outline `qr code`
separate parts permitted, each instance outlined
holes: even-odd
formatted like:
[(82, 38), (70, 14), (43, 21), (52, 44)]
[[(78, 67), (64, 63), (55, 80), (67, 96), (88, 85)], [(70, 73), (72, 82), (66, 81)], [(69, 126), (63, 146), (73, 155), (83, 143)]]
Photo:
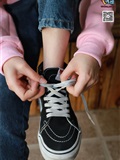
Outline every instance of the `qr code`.
[(102, 22), (114, 22), (114, 11), (102, 11)]

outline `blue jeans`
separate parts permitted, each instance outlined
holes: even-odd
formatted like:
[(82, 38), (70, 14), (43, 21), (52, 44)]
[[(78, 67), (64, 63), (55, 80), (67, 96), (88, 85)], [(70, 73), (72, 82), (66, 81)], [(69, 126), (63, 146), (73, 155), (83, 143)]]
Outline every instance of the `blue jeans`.
[[(42, 41), (41, 34), (38, 29), (39, 25), (39, 29), (48, 26), (53, 27), (51, 26), (60, 28), (61, 27), (67, 29), (71, 31), (73, 30), (74, 19), (74, 15), (73, 12), (75, 8), (72, 3), (76, 0), (62, 0), (62, 4), (58, 1), (54, 1), (54, 5), (50, 5), (50, 1), (52, 4), (52, 0), (47, 1), (47, 0), (38, 1), (39, 5), (39, 24), (38, 21), (38, 16), (36, 0), (21, 0), (11, 5), (6, 5), (5, 8), (12, 16), (15, 23), (18, 35), (23, 45), (23, 46), (25, 53), (25, 59), (30, 66), (35, 70), (36, 70), (37, 63), (38, 61), (40, 48), (42, 47)], [(25, 132), (28, 127), (29, 112), (30, 106), (30, 102), (26, 101), (27, 102), (22, 102), (14, 93), (8, 89), (4, 76), (0, 75), (0, 160), (28, 160), (29, 150), (25, 141), (26, 136)], [(58, 15), (55, 18), (55, 22), (53, 17), (57, 14), (55, 13), (61, 10), (60, 9), (61, 5), (62, 5), (62, 9), (64, 6), (64, 14)], [(41, 5), (49, 6), (49, 12), (46, 11), (46, 7), (42, 9)], [(52, 17), (52, 23), (47, 20), (50, 18), (49, 15)], [(67, 11), (68, 6), (71, 7)], [(59, 19), (61, 21), (59, 24)], [(46, 14), (41, 14), (41, 13), (45, 13)], [(58, 22), (56, 22), (57, 18)]]
[[(39, 30), (40, 30), (44, 27), (50, 27), (59, 28), (57, 27), (61, 28), (71, 30), (73, 31), (74, 25), (74, 12), (75, 0), (72, 0), (68, 3), (69, 0), (59, 1), (61, 0), (38, 0), (39, 17), (38, 19), (39, 21)], [(66, 5), (67, 7), (67, 8), (65, 7)], [(51, 6), (53, 7), (50, 7)]]

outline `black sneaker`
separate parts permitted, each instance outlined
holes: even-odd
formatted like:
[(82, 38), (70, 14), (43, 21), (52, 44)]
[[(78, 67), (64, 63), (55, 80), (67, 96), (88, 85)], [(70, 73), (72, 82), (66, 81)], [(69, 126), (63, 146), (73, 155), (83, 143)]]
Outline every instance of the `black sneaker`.
[(39, 70), (39, 74), (44, 76), (48, 83), (43, 85), (46, 89), (45, 94), (39, 99), (41, 115), (40, 124), (40, 128), (38, 132), (38, 139), (41, 152), (45, 160), (74, 160), (79, 150), (81, 138), (81, 130), (78, 125), (77, 119), (72, 109), (68, 95), (67, 91), (66, 91), (65, 87), (69, 85), (69, 81), (61, 82), (59, 80), (59, 75), (60, 69), (58, 68), (50, 68), (46, 69), (42, 74), (42, 68), (40, 65)]

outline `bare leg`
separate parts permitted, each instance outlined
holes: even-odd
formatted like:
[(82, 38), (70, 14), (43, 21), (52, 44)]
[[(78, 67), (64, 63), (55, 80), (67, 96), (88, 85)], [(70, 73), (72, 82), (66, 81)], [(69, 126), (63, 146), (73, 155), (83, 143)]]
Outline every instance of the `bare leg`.
[(70, 35), (70, 31), (64, 29), (54, 28), (43, 28), (42, 32), (43, 42), (43, 53), (44, 51), (43, 60), (43, 67), (44, 69), (52, 67), (63, 67), (65, 55), (69, 39)]

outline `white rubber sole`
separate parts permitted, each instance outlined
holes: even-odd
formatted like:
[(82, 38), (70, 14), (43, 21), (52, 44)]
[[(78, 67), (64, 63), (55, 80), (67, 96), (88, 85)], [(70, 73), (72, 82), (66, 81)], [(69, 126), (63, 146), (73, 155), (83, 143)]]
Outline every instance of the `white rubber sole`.
[(80, 147), (80, 143), (79, 138), (80, 135), (79, 134), (76, 142), (71, 149), (67, 150), (63, 152), (57, 152), (53, 150), (52, 150), (45, 145), (40, 134), (38, 132), (38, 139), (40, 150), (42, 155), (45, 160), (74, 160), (76, 157), (78, 153)]

